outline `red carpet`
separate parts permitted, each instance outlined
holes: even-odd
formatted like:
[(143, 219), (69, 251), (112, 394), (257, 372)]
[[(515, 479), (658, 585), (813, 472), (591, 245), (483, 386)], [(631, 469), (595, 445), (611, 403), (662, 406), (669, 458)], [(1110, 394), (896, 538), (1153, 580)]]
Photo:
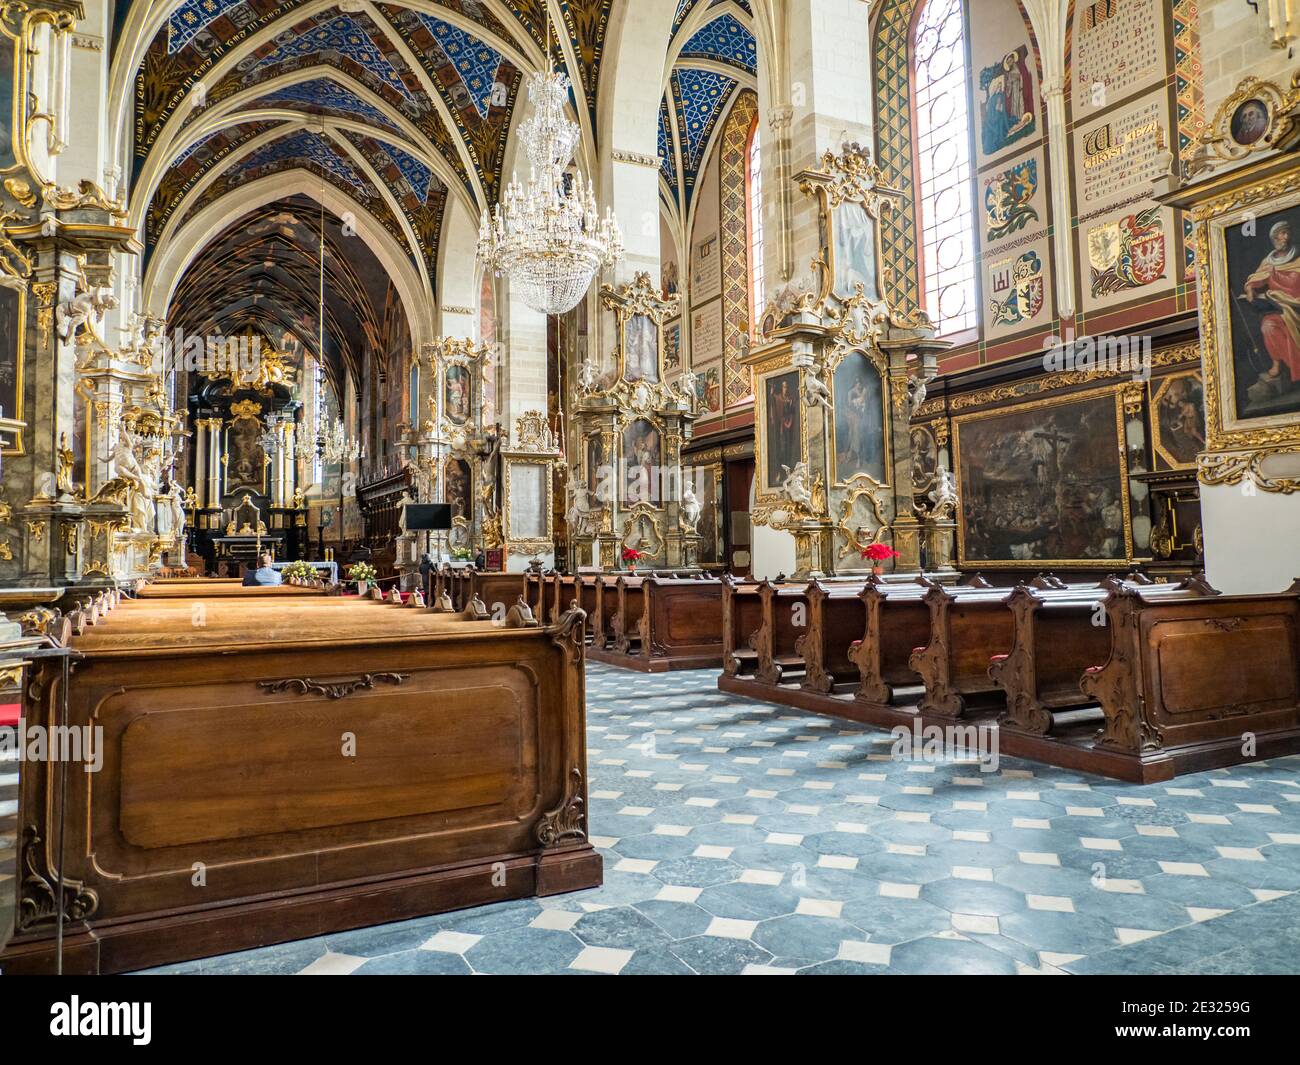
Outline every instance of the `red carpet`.
[(0, 727), (12, 726), (16, 726), (20, 718), (21, 708), (21, 704), (0, 704)]

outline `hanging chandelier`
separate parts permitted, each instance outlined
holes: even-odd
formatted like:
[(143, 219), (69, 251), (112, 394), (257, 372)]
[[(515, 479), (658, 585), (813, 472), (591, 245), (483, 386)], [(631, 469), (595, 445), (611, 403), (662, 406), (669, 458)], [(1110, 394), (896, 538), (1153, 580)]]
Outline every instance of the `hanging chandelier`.
[(478, 253), (481, 262), (509, 278), (512, 288), (531, 309), (549, 315), (561, 314), (575, 307), (589, 288), (598, 268), (615, 265), (623, 256), (623, 238), (617, 222), (608, 207), (602, 219), (598, 211), (590, 179), (584, 191), (579, 175), (566, 173), (579, 141), (580, 128), (565, 115), (570, 79), (550, 65), (550, 25), (547, 21), (547, 71), (530, 74), (528, 96), (534, 112), (519, 128), (532, 169), (526, 189), (515, 177), (506, 188), (494, 212), (482, 211)]

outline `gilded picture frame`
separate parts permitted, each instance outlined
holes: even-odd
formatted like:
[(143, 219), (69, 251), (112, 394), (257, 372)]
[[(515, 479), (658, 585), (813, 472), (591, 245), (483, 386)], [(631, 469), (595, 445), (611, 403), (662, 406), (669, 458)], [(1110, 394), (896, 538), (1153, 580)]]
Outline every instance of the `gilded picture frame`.
[[(24, 396), (25, 386), (24, 376), (27, 302), (28, 294), (26, 287), (0, 286), (0, 325), (0, 343), (6, 350), (12, 342), (14, 355), (12, 368), (0, 365), (0, 373), (7, 369), (11, 371), (13, 378), (12, 386), (0, 381), (0, 404), (4, 405), (0, 414), (5, 420), (24, 421), (25, 400)], [(17, 457), (25, 454), (24, 429), (13, 429), (11, 439), (6, 439), (0, 453), (4, 457)], [(11, 395), (15, 398), (12, 407), (5, 400)], [(0, 361), (6, 355), (6, 351), (0, 350)], [(8, 301), (12, 298), (12, 314)]]
[[(757, 409), (756, 437), (758, 441), (756, 471), (756, 496), (759, 503), (777, 503), (783, 498), (780, 493), (782, 479), (771, 480), (770, 475), (771, 442), (767, 428), (771, 414), (769, 407), (769, 382), (787, 381), (793, 409), (797, 417), (796, 437), (798, 451), (785, 457), (807, 465), (809, 461), (809, 427), (801, 396), (802, 376), (800, 369), (791, 365), (787, 355), (783, 355), (754, 367), (755, 392)], [(782, 463), (793, 468), (793, 463)]]
[[(551, 480), (552, 463), (550, 459), (527, 458), (510, 455), (505, 457), (503, 495), (506, 506), (504, 528), (507, 549), (516, 553), (549, 552), (552, 548), (554, 539), (552, 485)], [(540, 514), (532, 527), (524, 528), (520, 522), (521, 516), (527, 517), (529, 507), (524, 500), (516, 497), (516, 488), (532, 480), (540, 490)], [(529, 473), (519, 476), (525, 469)]]
[[(1230, 260), (1229, 241), (1240, 247), (1240, 234), (1251, 234), (1259, 240), (1261, 256), (1277, 218), (1296, 217), (1295, 227), (1300, 228), (1300, 158), (1287, 172), (1207, 201), (1191, 213), (1196, 226), (1197, 261), (1201, 263), (1199, 308), (1205, 379), (1206, 428), (1208, 449), (1214, 451), (1300, 444), (1300, 408), (1272, 415), (1254, 416), (1240, 410), (1239, 395), (1240, 347), (1249, 328), (1238, 292), (1232, 291), (1231, 274), (1240, 272), (1240, 262)], [(1300, 233), (1291, 233), (1292, 240), (1300, 250)]]
[(1196, 454), (1192, 453), (1187, 457), (1197, 435), (1189, 427), (1170, 435), (1171, 420), (1175, 417), (1183, 418), (1187, 403), (1196, 408), (1199, 394), (1199, 451), (1205, 447), (1204, 393), (1205, 387), (1203, 372), (1199, 366), (1153, 379), (1148, 383), (1151, 441), (1157, 469), (1161, 471), (1193, 470), (1197, 469)]
[(860, 232), (851, 240), (847, 230), (851, 216), (860, 220), (854, 225), (869, 224), (872, 231), (868, 250), (872, 257), (869, 270), (852, 272), (863, 276), (865, 297), (875, 304), (882, 300), (883, 223), (885, 215), (903, 202), (903, 192), (882, 182), (880, 168), (874, 165), (869, 149), (847, 145), (842, 154), (825, 151), (819, 168), (802, 172), (796, 176), (801, 192), (816, 197), (819, 218), (820, 250), (814, 265), (820, 272), (817, 301), (824, 304), (831, 296), (843, 304), (855, 295), (855, 288), (841, 260), (846, 248), (863, 243)]
[[(887, 367), (879, 353), (869, 347), (836, 348), (827, 360), (825, 377), (827, 385), (831, 390), (835, 405), (834, 415), (827, 419), (831, 446), (830, 458), (833, 487), (846, 488), (866, 483), (881, 488), (892, 486), (892, 455), (890, 426), (891, 416)], [(861, 357), (876, 376), (880, 392), (879, 403), (880, 409), (881, 477), (877, 478), (860, 470), (847, 476), (841, 476), (841, 448), (840, 429), (842, 406), (849, 398), (837, 395), (836, 377), (841, 368), (852, 356)]]
[[(1125, 569), (1135, 561), (1132, 521), (1132, 508), (1126, 445), (1125, 386), (1121, 384), (1063, 394), (958, 416), (952, 419), (952, 466), (958, 482), (959, 509), (957, 527), (957, 563), (959, 567), (999, 568), (1054, 567), (1097, 570)], [(1104, 423), (1114, 430), (1113, 445), (1116, 465), (1113, 479), (1120, 511), (1120, 552), (1106, 557), (1047, 557), (995, 558), (971, 554), (968, 507), (974, 507), (976, 498), (962, 454), (964, 432), (969, 444), (970, 428), (981, 423), (1062, 407), (1091, 404), (1113, 413), (1113, 420)], [(1085, 449), (1090, 454), (1102, 454), (1099, 441)], [(1056, 443), (1048, 439), (1048, 445), (1055, 452)], [(1048, 438), (1057, 434), (1053, 432), (1040, 434)], [(1094, 430), (1100, 426), (1088, 423)]]
[[(662, 297), (647, 273), (639, 272), (630, 284), (616, 288), (606, 285), (601, 288), (601, 301), (615, 316), (617, 342), (616, 361), (616, 379), (633, 384), (643, 381), (650, 385), (663, 386), (665, 379), (665, 328), (667, 321), (681, 315), (680, 295)], [(642, 348), (653, 343), (653, 376), (647, 372), (646, 353)], [(633, 375), (629, 376), (629, 353), (634, 342), (640, 354), (633, 369)]]

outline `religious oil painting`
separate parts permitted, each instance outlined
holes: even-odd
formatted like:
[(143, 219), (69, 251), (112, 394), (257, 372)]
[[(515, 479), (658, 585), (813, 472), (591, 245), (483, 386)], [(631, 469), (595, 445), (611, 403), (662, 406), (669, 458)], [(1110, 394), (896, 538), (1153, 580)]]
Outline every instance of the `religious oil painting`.
[(470, 370), (465, 366), (453, 365), (447, 368), (445, 376), (445, 408), (447, 420), (459, 425), (465, 424), (470, 418), (472, 384)]
[(1254, 145), (1267, 133), (1270, 123), (1269, 108), (1262, 99), (1252, 98), (1240, 104), (1230, 119), (1229, 131), (1232, 138), (1237, 144), (1244, 146)]
[(15, 100), (15, 58), (16, 42), (4, 37), (0, 42), (0, 169), (12, 167), (16, 161), (13, 143)]
[(1295, 206), (1224, 228), (1230, 317), (1232, 395), (1238, 419), (1251, 419), (1300, 414), (1300, 206)]
[(636, 313), (628, 318), (625, 325), (624, 345), (624, 378), (629, 381), (645, 380), (656, 383), (659, 379), (658, 354), (658, 326), (650, 316)]
[(21, 366), (23, 355), (22, 349), (24, 329), (24, 293), (13, 288), (0, 287), (0, 417), (22, 419), (21, 388)]
[(1187, 469), (1195, 466), (1197, 455), (1206, 449), (1206, 428), (1202, 371), (1198, 368), (1168, 376), (1153, 386), (1151, 410), (1153, 447), (1157, 469)]
[(629, 503), (656, 503), (660, 471), (662, 467), (662, 446), (660, 432), (655, 424), (645, 419), (635, 419), (625, 429), (623, 435), (623, 465), (625, 473), (625, 500)]
[(885, 435), (883, 389), (880, 373), (868, 359), (859, 353), (853, 351), (840, 361), (833, 374), (835, 465), (835, 481), (843, 484), (862, 475), (880, 483), (886, 480), (884, 439)]
[(764, 382), (765, 454), (764, 482), (769, 490), (774, 490), (784, 483), (788, 475), (802, 459), (802, 412), (799, 391), (799, 375), (796, 370), (768, 377)]
[(953, 422), (962, 516), (959, 526), (960, 562), (996, 565), (1063, 563), (1107, 565), (1129, 559), (1127, 474), (1121, 450), (1122, 415), (1114, 388), (1079, 396), (1029, 403), (1019, 407), (965, 416)]
[(236, 418), (230, 425), (227, 459), (227, 490), (232, 492), (238, 489), (252, 489), (259, 492), (264, 489), (266, 454), (260, 441), (263, 425), (260, 419), (248, 417)]
[(875, 234), (873, 221), (861, 203), (849, 200), (835, 208), (833, 216), (835, 281), (833, 293), (842, 297), (853, 296), (858, 284), (862, 285), (866, 295), (873, 300), (879, 298), (876, 275)]
[(458, 518), (471, 522), (473, 513), (471, 493), (471, 473), (469, 465), (464, 459), (449, 458), (446, 465), (445, 501), (450, 505), (453, 519)]

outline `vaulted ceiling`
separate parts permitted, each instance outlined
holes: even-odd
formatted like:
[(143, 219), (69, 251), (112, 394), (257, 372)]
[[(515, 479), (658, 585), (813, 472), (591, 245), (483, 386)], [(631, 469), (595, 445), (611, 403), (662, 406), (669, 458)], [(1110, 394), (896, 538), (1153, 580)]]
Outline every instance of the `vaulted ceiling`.
[[(147, 262), (183, 232), (196, 243), (213, 242), (186, 266), (184, 285), (171, 298), (204, 292), (202, 304), (185, 310), (187, 318), (209, 317), (215, 328), (233, 332), (222, 313), (245, 317), (276, 294), (292, 318), (303, 295), (275, 289), (296, 280), (291, 268), (259, 272), (255, 293), (224, 287), (207, 272), (230, 265), (244, 233), (281, 210), (279, 188), (312, 194), (323, 185), (351, 206), (337, 221), (344, 230), (359, 216), (367, 233), (400, 250), (379, 257), (390, 264), (408, 259), (419, 289), (438, 295), (439, 255), (451, 203), (461, 204), (471, 218), (495, 202), (507, 176), (507, 143), (521, 101), (525, 72), (542, 66), (548, 41), (543, 0), (118, 0), (112, 48), (131, 116), (128, 185), (141, 222)], [(684, 214), (714, 133), (739, 87), (754, 86), (757, 58), (748, 0), (678, 0), (660, 118), (661, 192)], [(552, 0), (554, 55), (574, 81), (573, 102), (589, 154), (596, 150), (602, 67), (614, 0)], [(338, 339), (360, 338), (367, 315), (379, 312), (360, 301), (339, 316)], [(343, 287), (339, 298), (360, 300), (358, 287)], [(383, 268), (352, 256), (355, 270)]]
[(687, 216), (718, 125), (742, 88), (756, 88), (757, 52), (752, 10), (747, 0), (678, 0), (669, 54), (664, 95), (660, 105), (658, 143), (662, 195), (671, 210), (683, 218)]

